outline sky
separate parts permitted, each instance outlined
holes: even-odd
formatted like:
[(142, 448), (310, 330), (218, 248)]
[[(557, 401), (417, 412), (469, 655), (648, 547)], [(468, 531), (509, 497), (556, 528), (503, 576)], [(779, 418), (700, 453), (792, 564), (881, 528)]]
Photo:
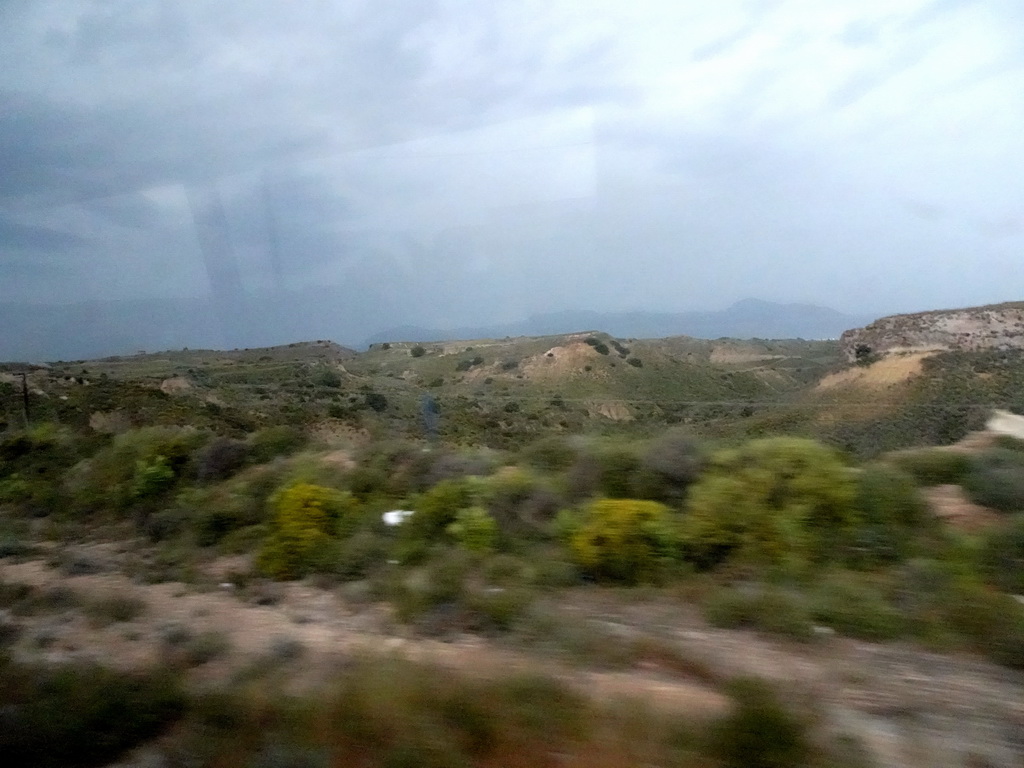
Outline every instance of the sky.
[(0, 5), (0, 305), (204, 300), (217, 304), (220, 321), (256, 327), (264, 304), (317, 314), (325, 295), (343, 307), (322, 324), (324, 336), (348, 338), (400, 325), (451, 327), (498, 322), (567, 309), (680, 311), (721, 308), (746, 297), (819, 304), (859, 315), (1024, 300), (1024, 5), (1017, 0), (593, 0), (376, 0), (303, 0), (5, 0)]

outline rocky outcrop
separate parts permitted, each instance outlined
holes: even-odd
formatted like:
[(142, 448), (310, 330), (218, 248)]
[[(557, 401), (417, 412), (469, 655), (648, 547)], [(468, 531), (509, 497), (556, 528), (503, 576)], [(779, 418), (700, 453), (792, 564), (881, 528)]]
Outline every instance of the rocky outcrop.
[(865, 327), (844, 332), (840, 339), (842, 351), (848, 361), (854, 362), (895, 353), (960, 350), (969, 351), (992, 349), (1024, 349), (1024, 301), (972, 308), (934, 311), (885, 317), (877, 320)]

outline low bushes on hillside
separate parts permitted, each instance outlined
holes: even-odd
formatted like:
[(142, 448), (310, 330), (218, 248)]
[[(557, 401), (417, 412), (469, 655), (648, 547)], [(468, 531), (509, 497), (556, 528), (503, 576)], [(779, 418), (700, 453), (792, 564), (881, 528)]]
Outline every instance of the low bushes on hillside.
[(68, 475), (65, 490), (74, 509), (87, 512), (106, 510), (125, 512), (133, 509), (150, 510), (172, 489), (192, 472), (193, 453), (210, 439), (210, 434), (188, 428), (164, 427), (147, 427), (118, 434), (111, 444), (75, 467)]
[(9, 504), (33, 514), (48, 514), (60, 506), (60, 488), (62, 475), (78, 461), (93, 441), (51, 424), (42, 424), (31, 429), (0, 434), (0, 504)]
[(897, 562), (909, 556), (915, 536), (929, 521), (925, 502), (911, 475), (897, 468), (884, 464), (873, 464), (863, 468), (857, 475), (854, 506), (858, 514), (857, 524), (851, 532), (849, 547), (850, 562), (861, 567), (868, 567)]
[(926, 486), (963, 483), (971, 469), (971, 463), (967, 454), (958, 451), (930, 448), (923, 448), (895, 453), (889, 457), (891, 462), (914, 477), (918, 484)]
[(308, 438), (300, 429), (285, 425), (262, 428), (254, 433), (248, 438), (250, 462), (255, 464), (268, 462), (279, 456), (288, 455), (296, 452), (308, 443)]
[(971, 500), (978, 504), (1004, 512), (1017, 512), (1024, 511), (1024, 453), (1006, 448), (992, 448), (973, 457), (970, 464), (970, 469), (964, 481), (964, 486)]
[(688, 487), (697, 480), (704, 467), (705, 457), (700, 443), (688, 432), (680, 430), (672, 430), (654, 441), (643, 456), (641, 461), (645, 474), (640, 482), (644, 496), (664, 500), (677, 500), (683, 498)]
[(988, 533), (981, 552), (981, 569), (989, 582), (1008, 592), (1016, 594), (1024, 594), (1024, 514), (1017, 514), (1012, 517), (1005, 527), (995, 528)]
[(156, 736), (184, 712), (186, 700), (176, 681), (160, 674), (128, 675), (89, 665), (70, 665), (51, 668), (19, 664), (0, 658), (0, 753), (7, 768), (73, 768), (106, 765), (126, 750)]
[(730, 692), (735, 704), (731, 713), (713, 727), (711, 734), (712, 750), (725, 766), (732, 768), (787, 768), (806, 764), (811, 756), (811, 745), (807, 737), (807, 724), (785, 708), (768, 686), (759, 680), (741, 679), (731, 682)]
[(750, 627), (764, 632), (802, 641), (812, 639), (814, 632), (811, 613), (800, 596), (775, 588), (744, 589), (740, 588), (721, 588), (712, 593), (704, 602), (704, 616), (712, 625), (725, 628)]

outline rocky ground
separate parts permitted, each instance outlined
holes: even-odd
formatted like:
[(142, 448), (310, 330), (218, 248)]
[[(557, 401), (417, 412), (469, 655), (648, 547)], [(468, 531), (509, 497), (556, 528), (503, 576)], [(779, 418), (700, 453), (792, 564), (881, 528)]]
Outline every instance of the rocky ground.
[(823, 629), (813, 642), (803, 643), (768, 638), (750, 631), (711, 628), (684, 598), (657, 594), (626, 599), (623, 592), (593, 589), (549, 596), (548, 609), (579, 634), (601, 637), (600, 658), (574, 657), (563, 648), (552, 653), (505, 638), (443, 632), (427, 637), (393, 621), (387, 607), (368, 601), (358, 584), (327, 588), (308, 583), (272, 584), (261, 582), (240, 586), (227, 579), (247, 565), (237, 559), (223, 559), (210, 565), (204, 587), (174, 583), (145, 584), (128, 569), (130, 544), (108, 544), (20, 561), (0, 560), (0, 582), (50, 596), (45, 608), (16, 614), (7, 609), (3, 622), (20, 626), (15, 652), (49, 660), (92, 659), (124, 669), (187, 656), (195, 685), (216, 684), (272, 661), (288, 665), (283, 685), (297, 691), (314, 685), (352, 654), (386, 651), (433, 662), (469, 674), (506, 673), (509, 669), (540, 670), (560, 677), (598, 699), (635, 698), (696, 718), (719, 714), (728, 704), (720, 684), (739, 674), (771, 679), (792, 699), (810, 703), (821, 729), (858, 746), (868, 765), (889, 766), (1018, 768), (1024, 764), (1024, 676), (969, 656), (935, 654), (904, 643), (878, 644), (836, 637)]

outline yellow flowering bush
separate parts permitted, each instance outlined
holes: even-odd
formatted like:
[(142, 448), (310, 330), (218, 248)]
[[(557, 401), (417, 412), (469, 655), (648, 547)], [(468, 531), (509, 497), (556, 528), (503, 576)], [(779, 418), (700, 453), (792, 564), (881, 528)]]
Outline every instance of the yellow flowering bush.
[(597, 579), (622, 582), (632, 584), (656, 580), (665, 564), (673, 557), (677, 538), (670, 510), (667, 506), (653, 501), (629, 499), (600, 499), (587, 506), (582, 517), (569, 533), (569, 546), (573, 557), (582, 570)]
[(260, 570), (270, 576), (280, 579), (292, 579), (302, 575), (309, 569), (316, 554), (329, 540), (337, 525), (338, 511), (345, 506), (345, 495), (333, 489), (308, 483), (296, 483), (281, 490), (271, 501), (276, 510), (272, 525), (271, 533), (258, 557), (257, 563)]

